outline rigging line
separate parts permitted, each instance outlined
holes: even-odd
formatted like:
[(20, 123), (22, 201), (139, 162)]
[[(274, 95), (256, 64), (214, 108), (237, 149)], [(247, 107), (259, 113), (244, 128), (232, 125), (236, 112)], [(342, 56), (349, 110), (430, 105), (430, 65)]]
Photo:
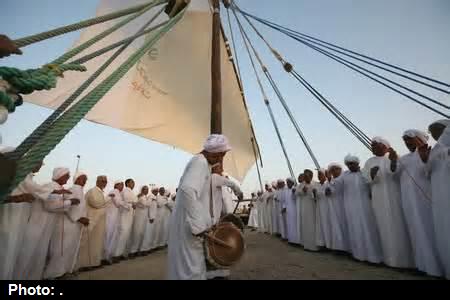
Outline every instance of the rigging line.
[[(359, 133), (361, 137), (367, 141), (369, 143), (371, 142), (370, 138), (361, 130), (353, 123), (343, 114), (333, 105), (325, 98), (313, 88), (325, 102), (339, 114), (342, 118), (343, 119)], [(282, 57), (264, 38), (257, 30), (257, 29), (253, 27), (259, 36), (263, 39), (265, 43), (272, 52), (276, 57), (279, 61), (280, 60), (284, 65), (285, 61)], [(259, 58), (259, 56), (249, 39), (248, 35), (246, 33), (245, 35), (249, 41), (250, 45), (255, 53), (255, 57), (256, 56)], [(262, 63), (261, 59), (259, 59), (261, 66), (262, 67), (264, 72), (266, 72), (267, 68)], [(239, 24), (241, 28), (243, 28), (241, 24), (237, 18)]]
[[(102, 74), (104, 70), (108, 68), (118, 56), (124, 52), (133, 41), (133, 39), (124, 44), (112, 54), (108, 60), (101, 66), (81, 85), (43, 122), (27, 137), (25, 139), (9, 156), (10, 159), (18, 159), (24, 156), (48, 131), (52, 127), (54, 123), (79, 96)], [(158, 13), (147, 22), (137, 31), (138, 33), (144, 31), (157, 17), (161, 12)]]
[[(418, 104), (438, 114), (447, 118), (450, 118), (450, 116), (440, 111), (421, 101), (395, 88), (391, 86), (386, 83), (379, 80), (356, 68), (345, 62), (345, 60), (339, 57), (329, 53), (324, 50), (318, 48), (306, 42), (300, 41), (307, 46), (338, 62), (372, 80), (388, 88)], [(366, 71), (369, 72), (371, 71)]]
[(251, 47), (255, 55), (258, 59), (258, 61), (264, 73), (275, 92), (278, 98), (289, 117), (293, 125), (300, 137), (311, 158), (317, 169), (320, 169), (320, 165), (304, 135), (296, 121), (284, 98), (281, 93), (271, 75), (269, 71), (262, 61), (256, 49), (249, 38), (235, 12), (233, 6), (232, 9), (235, 15), (238, 25), (245, 37), (248, 43)]
[[(265, 91), (258, 73), (250, 50), (241, 27), (239, 25), (240, 32), (246, 49), (256, 78), (266, 106), (269, 112), (270, 117), (278, 138), (288, 166), (288, 168), (292, 177), (295, 178), (295, 176), (283, 141), (275, 118), (274, 117), (268, 98)], [(235, 15), (236, 18), (236, 14)]]
[(371, 150), (371, 148), (367, 141), (364, 140), (359, 134), (355, 132), (353, 128), (349, 126), (349, 124), (345, 122), (342, 118), (337, 115), (335, 111), (327, 105), (326, 104), (321, 98), (319, 93), (311, 86), (309, 84), (306, 80), (297, 73), (292, 73), (293, 76), (318, 100), (321, 104), (349, 130), (351, 134), (355, 136), (364, 146), (370, 150)]
[[(327, 51), (319, 48), (305, 41), (300, 38), (291, 36), (289, 33), (282, 32), (301, 43), (336, 61), (356, 71), (355, 69), (350, 67), (349, 65), (353, 66), (358, 69), (362, 70), (366, 72), (384, 80), (405, 90), (417, 95), (429, 101), (446, 109), (450, 109), (450, 106), (444, 104), (429, 97), (422, 94), (402, 85), (391, 80), (383, 76), (378, 74), (338, 56)], [(406, 97), (405, 94), (398, 90), (393, 88), (390, 86), (385, 86)], [(421, 105), (425, 104), (417, 99), (408, 97), (410, 99)], [(365, 73), (358, 72), (360, 73), (366, 76)], [(438, 110), (434, 110), (432, 111), (438, 112)], [(372, 77), (367, 76), (368, 77), (372, 79)], [(428, 108), (428, 106), (424, 106)]]
[(255, 159), (256, 166), (257, 170), (258, 179), (260, 184), (261, 192), (263, 189), (263, 187), (261, 175), (258, 163), (258, 159), (256, 150), (254, 138), (252, 137), (251, 139), (252, 147)]
[(237, 69), (239, 77), (242, 86), (243, 88), (242, 78), (239, 61), (237, 53), (237, 50), (234, 37), (234, 33), (232, 27), (231, 20), (230, 16), (229, 9), (227, 9), (227, 16), (230, 33), (232, 43), (233, 51), (236, 62)]
[[(369, 73), (375, 76), (383, 79), (403, 89), (423, 98), (435, 104), (447, 109), (450, 109), (450, 106), (444, 104), (432, 98), (420, 93), (405, 86), (389, 79), (383, 76), (373, 72), (363, 67), (342, 58), (341, 59), (348, 63)], [(250, 25), (267, 46), (274, 54), (280, 61), (284, 62), (279, 53), (274, 49), (271, 46), (258, 30), (249, 19), (247, 16), (243, 15), (244, 17)], [(285, 31), (286, 30), (276, 29), (278, 31), (302, 43), (305, 39), (306, 41), (313, 42), (307, 39), (300, 37), (295, 37)], [(352, 58), (358, 60), (365, 62), (373, 66), (379, 67), (371, 63), (360, 59), (353, 56), (319, 44), (321, 46), (332, 50)], [(331, 55), (334, 55), (326, 50), (322, 50)], [(389, 71), (384, 68), (380, 68), (384, 70)], [(312, 47), (308, 43), (307, 46)], [(270, 24), (269, 26), (273, 28)], [(298, 40), (301, 39), (302, 41)]]
[[(242, 10), (238, 6), (238, 8), (241, 13), (246, 15), (257, 21), (273, 28), (272, 26), (286, 30), (298, 35), (300, 35), (339, 49), (353, 54), (376, 62), (381, 64), (395, 69), (418, 77), (435, 83), (446, 87), (450, 87), (450, 84), (418, 73), (400, 67), (386, 62), (372, 57), (367, 55), (362, 54), (342, 47), (335, 44), (330, 43), (314, 37), (291, 29), (270, 21), (258, 17)], [(448, 94), (450, 91), (443, 90), (435, 86), (431, 86), (424, 82), (420, 82), (420, 83)]]

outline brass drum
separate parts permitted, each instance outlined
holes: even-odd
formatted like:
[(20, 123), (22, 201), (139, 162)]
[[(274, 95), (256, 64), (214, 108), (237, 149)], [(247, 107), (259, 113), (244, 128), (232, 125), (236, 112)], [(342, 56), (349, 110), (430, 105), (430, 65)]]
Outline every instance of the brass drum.
[(206, 257), (208, 269), (226, 269), (237, 263), (241, 258), (245, 249), (245, 244), (243, 235), (240, 229), (230, 222), (224, 222), (219, 224), (214, 228), (205, 236), (204, 243)]

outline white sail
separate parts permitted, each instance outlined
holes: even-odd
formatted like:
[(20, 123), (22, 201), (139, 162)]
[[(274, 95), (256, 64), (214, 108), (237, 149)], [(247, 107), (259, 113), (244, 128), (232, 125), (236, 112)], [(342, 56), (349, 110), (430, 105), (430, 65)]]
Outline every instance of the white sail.
[[(207, 0), (198, 0), (191, 3), (188, 11), (181, 21), (168, 33), (139, 62), (87, 115), (85, 119), (131, 133), (158, 142), (168, 144), (191, 153), (199, 152), (210, 129), (211, 101), (211, 37), (212, 19)], [(230, 140), (233, 150), (225, 159), (225, 170), (241, 182), (255, 160), (251, 142), (252, 132), (248, 113), (245, 107), (234, 70), (226, 51), (225, 44), (222, 39), (222, 56), (223, 132)], [(26, 97), (26, 101), (49, 108), (56, 108), (91, 74), (112, 54), (110, 53), (85, 63), (88, 71), (84, 73), (70, 72), (64, 78), (59, 80), (57, 88), (51, 91), (39, 92)], [(124, 38), (136, 32), (159, 8), (155, 9), (112, 34), (89, 49), (88, 53)], [(101, 0), (96, 15), (100, 15), (146, 1), (137, 1)], [(109, 27), (117, 21), (112, 21), (83, 30), (75, 46), (80, 44)], [(94, 84), (104, 79), (143, 42), (144, 37), (123, 53)], [(167, 18), (164, 13), (160, 20)]]

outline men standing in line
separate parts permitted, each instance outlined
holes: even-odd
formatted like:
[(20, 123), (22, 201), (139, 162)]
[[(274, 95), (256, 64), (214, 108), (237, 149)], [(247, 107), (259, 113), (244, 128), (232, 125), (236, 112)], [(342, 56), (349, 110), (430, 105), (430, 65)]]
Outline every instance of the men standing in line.
[(125, 187), (122, 193), (122, 197), (125, 204), (121, 209), (119, 209), (120, 214), (119, 233), (119, 238), (116, 250), (114, 256), (123, 259), (128, 258), (128, 253), (129, 241), (133, 222), (134, 212), (134, 206), (137, 202), (137, 198), (133, 191), (135, 184), (134, 179), (127, 179), (125, 182)]
[(285, 202), (285, 213), (287, 224), (287, 238), (289, 243), (294, 244), (301, 244), (298, 237), (297, 210), (297, 206), (295, 196), (294, 180), (291, 178), (286, 179), (287, 188), (286, 186), (285, 197), (286, 197)]
[(433, 276), (442, 276), (443, 272), (440, 263), (435, 239), (433, 218), (431, 196), (431, 185), (425, 171), (425, 165), (416, 151), (417, 148), (416, 139), (420, 139), (421, 144), (427, 145), (428, 141), (428, 134), (416, 130), (407, 130), (403, 135), (403, 139), (406, 146), (410, 152), (399, 159), (394, 151), (391, 157), (391, 171), (397, 174), (400, 180), (402, 206), (412, 246), (413, 254), (416, 267), (421, 271)]
[(267, 232), (266, 231), (265, 217), (266, 211), (266, 207), (263, 196), (264, 191), (258, 191), (257, 194), (257, 202), (256, 202), (258, 213), (258, 232), (263, 233)]
[(355, 156), (349, 155), (345, 157), (345, 163), (349, 169), (335, 181), (334, 190), (343, 195), (344, 210), (348, 226), (349, 242), (349, 249), (355, 259), (362, 261), (367, 261), (373, 263), (380, 263), (383, 257), (381, 247), (379, 235), (370, 197), (370, 187), (367, 180), (360, 171), (359, 162), (359, 158)]
[(151, 203), (151, 199), (148, 198), (148, 186), (145, 185), (141, 187), (139, 195), (137, 196), (138, 200), (136, 206), (133, 223), (131, 235), (130, 240), (130, 256), (132, 257), (140, 255), (141, 248), (145, 234), (146, 225), (148, 221), (148, 209)]
[(371, 186), (372, 204), (380, 235), (383, 252), (383, 260), (388, 266), (402, 268), (410, 268), (414, 266), (412, 258), (411, 247), (401, 205), (400, 185), (398, 180), (391, 171), (391, 160), (385, 155), (389, 152), (390, 159), (394, 158), (395, 153), (390, 147), (390, 143), (381, 137), (377, 137), (372, 140), (372, 151), (375, 156), (369, 159), (364, 166), (363, 173)]
[(257, 197), (255, 192), (252, 192), (251, 195), (251, 202), (249, 206), (250, 208), (250, 213), (249, 217), (248, 226), (252, 228), (252, 231), (255, 231), (258, 226), (258, 206), (257, 201), (258, 203)]
[(292, 194), (289, 189), (287, 189), (285, 185), (285, 181), (281, 179), (280, 178), (277, 182), (277, 191), (275, 196), (277, 200), (278, 220), (279, 220), (280, 233), (283, 240), (288, 240), (287, 233), (287, 220), (286, 216), (287, 206), (287, 202), (289, 201)]
[(101, 265), (101, 261), (104, 253), (104, 246), (106, 231), (106, 209), (107, 201), (104, 194), (104, 189), (107, 184), (107, 176), (98, 176), (96, 182), (96, 186), (90, 189), (85, 195), (87, 211), (87, 215), (89, 220), (89, 226), (84, 228), (83, 229), (79, 255), (78, 266), (80, 269), (97, 267)]
[(425, 143), (421, 143), (420, 139), (415, 139), (419, 147), (419, 151), (422, 161), (426, 163), (426, 168), (431, 180), (432, 206), (435, 234), (440, 260), (443, 265), (446, 278), (450, 280), (450, 219), (448, 213), (450, 210), (450, 186), (449, 182), (450, 174), (450, 119), (444, 119), (433, 123), (429, 126), (429, 130), (433, 138), (438, 143), (432, 149)]
[(106, 209), (106, 226), (104, 258), (105, 260), (105, 264), (117, 263), (120, 259), (118, 257), (114, 257), (115, 252), (118, 244), (119, 236), (120, 210), (124, 209), (129, 206), (123, 201), (122, 192), (124, 187), (124, 183), (120, 180), (116, 180), (114, 183), (114, 188), (108, 195), (108, 201)]
[(317, 246), (322, 247), (330, 247), (331, 243), (331, 229), (329, 223), (329, 207), (328, 202), (325, 195), (326, 183), (325, 170), (321, 168), (318, 172), (318, 176), (319, 182), (315, 184), (314, 191), (316, 202), (316, 242)]
[(213, 134), (208, 137), (200, 154), (194, 156), (187, 165), (179, 184), (177, 195), (177, 199), (173, 213), (174, 217), (170, 227), (168, 254), (168, 278), (173, 280), (180, 279), (202, 280), (206, 279), (206, 260), (203, 245), (203, 235), (210, 229), (213, 224), (213, 207), (210, 207), (211, 181), (211, 167), (217, 163), (222, 163), (224, 157), (231, 149), (225, 136)]
[(316, 243), (316, 202), (313, 191), (314, 185), (312, 181), (313, 177), (313, 171), (306, 169), (304, 173), (305, 180), (301, 188), (298, 192), (298, 195), (300, 199), (301, 211), (301, 230), (302, 230), (301, 234), (303, 245), (305, 250), (314, 251), (318, 250)]

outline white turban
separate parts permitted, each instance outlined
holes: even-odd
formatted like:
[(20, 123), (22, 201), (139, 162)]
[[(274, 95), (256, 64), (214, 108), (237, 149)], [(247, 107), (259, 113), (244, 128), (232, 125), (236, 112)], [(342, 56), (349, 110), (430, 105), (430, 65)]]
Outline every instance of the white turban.
[(52, 179), (53, 181), (57, 180), (65, 175), (70, 173), (70, 170), (68, 168), (58, 167), (53, 170), (53, 174)]
[(430, 126), (437, 125), (435, 124), (440, 124), (446, 127), (450, 126), (450, 119), (443, 119), (432, 123)]
[(295, 183), (295, 180), (292, 178), (290, 177), (286, 179), (286, 183), (287, 182)]
[(357, 156), (349, 154), (344, 158), (344, 160), (346, 164), (349, 163), (353, 162), (356, 163), (360, 163), (360, 159)]
[(328, 170), (330, 170), (334, 167), (337, 167), (342, 169), (342, 166), (338, 163), (330, 163), (328, 167)]
[(13, 147), (4, 147), (0, 149), (0, 153), (8, 153), (13, 151), (16, 149)]
[(123, 183), (123, 181), (121, 180), (118, 180), (114, 181), (114, 185), (113, 183), (114, 186), (118, 184)]
[(278, 183), (284, 183), (286, 182), (282, 179), (278, 179), (277, 182)]
[(218, 153), (227, 152), (231, 150), (227, 137), (223, 135), (217, 134), (211, 134), (207, 139), (204, 144), (203, 150), (210, 153)]
[(151, 188), (152, 191), (159, 190), (159, 187), (155, 185), (154, 184)]
[(82, 172), (78, 172), (74, 175), (73, 180), (74, 184), (78, 178), (82, 176), (86, 176), (87, 178), (87, 174), (86, 174)]
[(419, 130), (413, 129), (411, 129), (404, 132), (403, 136), (406, 136), (412, 138), (416, 137), (420, 139), (423, 143), (427, 143), (429, 138), (428, 134)]
[(271, 185), (273, 186), (271, 187), (276, 187), (277, 186), (277, 182), (275, 181), (273, 181)]
[(324, 173), (326, 173), (326, 169), (325, 168), (321, 168), (317, 171), (320, 173), (326, 174)]
[(389, 142), (385, 139), (381, 137), (375, 137), (371, 140), (374, 142), (383, 144), (388, 148), (390, 148), (391, 147)]
[(446, 147), (450, 147), (450, 126), (447, 126), (446, 128), (438, 140), (437, 143)]

